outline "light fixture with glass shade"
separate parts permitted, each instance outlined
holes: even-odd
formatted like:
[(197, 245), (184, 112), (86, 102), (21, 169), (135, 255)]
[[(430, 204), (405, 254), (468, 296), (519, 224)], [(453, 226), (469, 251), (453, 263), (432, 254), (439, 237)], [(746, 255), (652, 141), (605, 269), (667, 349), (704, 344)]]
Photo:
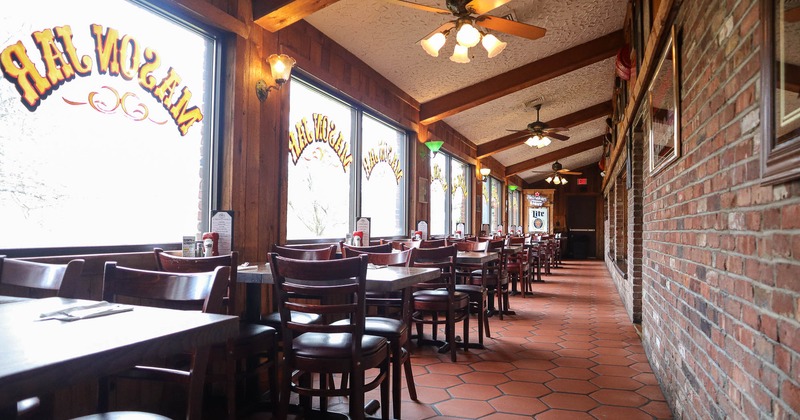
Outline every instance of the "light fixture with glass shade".
[(469, 48), (477, 45), (481, 41), (482, 35), (471, 23), (469, 19), (459, 19), (458, 23), (458, 27), (456, 35), (456, 39), (459, 45)]
[(470, 59), (468, 53), (468, 48), (458, 44), (454, 47), (454, 51), (450, 58), (451, 61), (458, 63), (469, 63)]
[(516, 185), (509, 185), (508, 188), (512, 192), (517, 190), (518, 188), (518, 186)]
[(429, 140), (424, 143), (425, 145), (431, 152), (432, 157), (435, 157), (437, 153), (441, 148), (444, 143), (443, 141), (439, 140)]
[(554, 174), (554, 175), (547, 178), (544, 180), (548, 183), (552, 183), (556, 185), (567, 184), (568, 182), (566, 178), (557, 174)]
[(482, 181), (485, 182), (486, 182), (488, 176), (491, 172), (491, 169), (489, 168), (483, 167), (479, 171), (482, 176)]
[(294, 59), (284, 54), (272, 54), (267, 59), (270, 66), (272, 77), (275, 82), (274, 86), (268, 86), (263, 79), (257, 81), (256, 86), (256, 92), (258, 99), (262, 102), (266, 100), (270, 91), (273, 90), (278, 90), (289, 80), (292, 69), (296, 63)]
[(456, 37), (456, 45), (453, 53), (450, 57), (450, 60), (458, 63), (470, 63), (469, 48), (473, 47), (481, 43), (486, 51), (489, 58), (493, 58), (501, 53), (508, 44), (502, 41), (492, 34), (488, 34), (483, 30), (476, 28), (474, 19), (469, 17), (462, 17), (455, 21), (450, 22), (444, 25), (429, 37), (419, 42), (426, 53), (434, 57), (438, 57), (441, 49), (445, 44), (449, 33), (455, 29)]
[(443, 47), (446, 42), (446, 35), (441, 32), (436, 32), (431, 36), (427, 39), (422, 40), (421, 44), (426, 53), (434, 57), (439, 57), (439, 50)]

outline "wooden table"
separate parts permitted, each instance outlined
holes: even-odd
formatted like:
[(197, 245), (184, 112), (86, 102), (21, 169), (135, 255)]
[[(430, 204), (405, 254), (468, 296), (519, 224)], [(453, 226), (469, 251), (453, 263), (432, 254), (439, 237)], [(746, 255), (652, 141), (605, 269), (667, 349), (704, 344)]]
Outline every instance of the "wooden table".
[(40, 313), (57, 310), (67, 305), (92, 303), (92, 301), (60, 298), (29, 299), (0, 305), (0, 403), (0, 414), (5, 410), (16, 410), (16, 401), (51, 392), (66, 386), (121, 371), (151, 357), (162, 357), (204, 346), (222, 342), (238, 333), (239, 317), (138, 306), (134, 306), (132, 311), (70, 322), (55, 320), (37, 321)]
[[(373, 292), (384, 292), (402, 290), (409, 290), (409, 287), (415, 284), (436, 279), (440, 274), (440, 270), (433, 268), (409, 267), (396, 267), (391, 266), (380, 268), (367, 268), (366, 290)], [(246, 318), (256, 321), (260, 316), (261, 291), (260, 284), (273, 284), (273, 279), (271, 269), (268, 263), (257, 263), (257, 268), (237, 271), (237, 279), (239, 283), (245, 283), (247, 288), (246, 305)]]

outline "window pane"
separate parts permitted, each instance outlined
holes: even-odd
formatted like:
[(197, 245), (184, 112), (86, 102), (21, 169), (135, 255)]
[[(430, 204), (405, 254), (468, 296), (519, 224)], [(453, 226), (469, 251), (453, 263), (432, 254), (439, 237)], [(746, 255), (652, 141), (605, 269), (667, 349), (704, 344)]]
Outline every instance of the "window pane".
[[(489, 178), (482, 183), (482, 224), (490, 224), (491, 222), (490, 194), (491, 188)], [(491, 225), (489, 226), (490, 230), (491, 230)], [(490, 232), (486, 232), (487, 234)]]
[(502, 183), (498, 180), (494, 178), (490, 178), (491, 190), (490, 194), (491, 200), (491, 220), (490, 222), (492, 231), (497, 231), (497, 226), (502, 223), (502, 211), (501, 207), (502, 197)]
[[(0, 84), (0, 217), (3, 227), (0, 248), (72, 247), (168, 243), (180, 242), (180, 238), (205, 229), (209, 206), (210, 153), (214, 126), (215, 39), (123, 0), (86, 1), (80, 3), (42, 0), (33, 5), (20, 2), (5, 3), (0, 18), (0, 54), (5, 62), (30, 63), (29, 74), (40, 76), (44, 94), (30, 88), (30, 78), (19, 74), (15, 64), (3, 68)], [(41, 51), (47, 51), (48, 59), (43, 59)]]
[(429, 201), (431, 217), (430, 226), (430, 235), (441, 235), (446, 234), (446, 205), (447, 195), (449, 191), (449, 184), (446, 175), (446, 165), (448, 156), (444, 153), (440, 152), (430, 160), (431, 164), (431, 176), (430, 197)]
[[(469, 183), (468, 165), (455, 160), (451, 160), (451, 226), (450, 233), (455, 233), (457, 224), (464, 223), (465, 229), (469, 226), (468, 219)], [(468, 232), (462, 232), (463, 235)]]
[(361, 216), (371, 218), (371, 236), (391, 236), (404, 234), (405, 229), (406, 187), (406, 136), (404, 132), (396, 129), (376, 119), (365, 115), (362, 124), (362, 177)]
[(290, 147), (288, 173), (287, 239), (344, 238), (349, 229), (350, 212), (350, 176), (352, 167), (351, 142), (353, 112), (350, 107), (331, 97), (298, 81), (293, 78), (290, 99)]

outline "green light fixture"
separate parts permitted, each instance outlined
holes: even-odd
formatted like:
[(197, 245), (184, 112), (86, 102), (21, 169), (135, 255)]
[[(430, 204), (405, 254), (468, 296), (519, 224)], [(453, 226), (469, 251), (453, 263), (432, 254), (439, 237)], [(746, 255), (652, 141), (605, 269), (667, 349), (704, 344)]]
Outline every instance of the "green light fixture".
[(431, 151), (433, 157), (435, 157), (437, 153), (441, 148), (444, 143), (443, 141), (439, 140), (429, 140), (424, 143), (427, 148)]
[(509, 185), (508, 188), (510, 191), (516, 191), (518, 188), (518, 186), (516, 185)]

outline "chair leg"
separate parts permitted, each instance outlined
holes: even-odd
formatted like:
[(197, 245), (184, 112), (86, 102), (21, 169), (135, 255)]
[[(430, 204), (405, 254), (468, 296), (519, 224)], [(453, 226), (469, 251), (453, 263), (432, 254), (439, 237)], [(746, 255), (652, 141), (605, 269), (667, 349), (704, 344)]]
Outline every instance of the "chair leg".
[(403, 349), (404, 355), (404, 368), (407, 384), (408, 391), (410, 396), (411, 400), (417, 401), (417, 396), (412, 367), (409, 349), (405, 348)]
[(455, 320), (454, 322), (455, 311), (451, 304), (447, 311), (446, 330), (446, 342), (450, 344), (451, 361), (456, 363), (457, 355), (457, 345), (455, 341)]
[(477, 311), (478, 331), (478, 341), (480, 345), (483, 345), (483, 337), (485, 333), (484, 328), (485, 309), (484, 304), (485, 302), (483, 294), (476, 306)]
[[(389, 369), (389, 362), (388, 357), (381, 370), (386, 372), (387, 377), (383, 380), (380, 386), (381, 400), (381, 413), (382, 419), (390, 419), (389, 407), (390, 395), (390, 381), (392, 374)], [(399, 401), (397, 410), (398, 414), (395, 418), (400, 418), (399, 413)]]
[(279, 403), (276, 412), (276, 418), (282, 420), (287, 418), (289, 409), (290, 397), (291, 392), (292, 370), (288, 363), (285, 360), (282, 367), (282, 377), (280, 382), (281, 386), (279, 394)]
[(400, 419), (401, 417), (401, 377), (403, 357), (403, 349), (398, 340), (391, 342), (391, 349), (392, 387), (392, 402), (393, 414), (395, 418)]
[(227, 352), (225, 372), (226, 380), (225, 388), (226, 394), (228, 419), (232, 420), (236, 419), (236, 385), (237, 387), (236, 378), (236, 369), (237, 361), (234, 359), (231, 351), (225, 351)]
[(469, 344), (470, 330), (469, 326), (470, 316), (470, 310), (469, 305), (465, 309), (466, 313), (463, 320), (463, 336), (464, 334), (463, 343), (463, 347), (465, 352), (469, 352)]
[[(320, 399), (319, 403), (320, 407), (320, 411), (324, 416), (328, 411), (328, 399), (325, 395), (320, 395)], [(324, 390), (328, 389), (329, 383), (329, 378), (331, 378), (331, 375), (320, 373), (320, 389)]]

